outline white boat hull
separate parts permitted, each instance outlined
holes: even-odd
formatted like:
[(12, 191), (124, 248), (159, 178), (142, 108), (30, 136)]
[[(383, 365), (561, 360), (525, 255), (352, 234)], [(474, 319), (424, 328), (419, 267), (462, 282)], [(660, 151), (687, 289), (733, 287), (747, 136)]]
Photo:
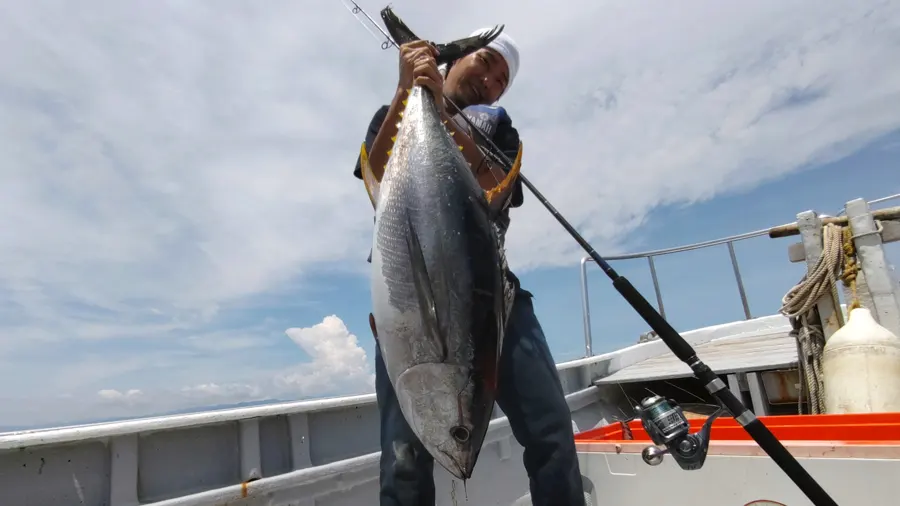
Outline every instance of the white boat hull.
[[(752, 442), (712, 442), (705, 465), (700, 470), (684, 471), (668, 456), (657, 466), (650, 466), (641, 459), (640, 451), (647, 443), (618, 444), (622, 453), (616, 453), (615, 444), (579, 443), (579, 459), (582, 472), (590, 483), (593, 505), (622, 506), (640, 504), (665, 504), (669, 506), (762, 506), (771, 505), (798, 506), (812, 504), (781, 469)], [(900, 475), (900, 446), (844, 446), (840, 443), (808, 443), (798, 444), (786, 442), (786, 446), (800, 463), (839, 505), (898, 504), (896, 483), (887, 477)]]

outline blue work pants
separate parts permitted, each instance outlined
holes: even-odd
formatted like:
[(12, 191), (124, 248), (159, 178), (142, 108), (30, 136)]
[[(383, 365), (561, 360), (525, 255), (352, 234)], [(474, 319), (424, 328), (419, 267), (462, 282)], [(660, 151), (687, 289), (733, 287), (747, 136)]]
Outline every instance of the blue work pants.
[[(524, 466), (529, 476), (532, 505), (537, 506), (584, 506), (581, 476), (577, 459), (570, 411), (566, 402), (556, 367), (541, 327), (535, 315), (530, 293), (519, 288), (504, 341), (499, 372), (499, 389), (497, 403), (508, 418), (514, 438), (524, 447)], [(387, 374), (380, 347), (376, 346), (376, 391), (381, 423), (380, 506), (433, 506), (435, 502), (435, 488), (433, 479), (434, 461), (411, 430), (403, 416)]]

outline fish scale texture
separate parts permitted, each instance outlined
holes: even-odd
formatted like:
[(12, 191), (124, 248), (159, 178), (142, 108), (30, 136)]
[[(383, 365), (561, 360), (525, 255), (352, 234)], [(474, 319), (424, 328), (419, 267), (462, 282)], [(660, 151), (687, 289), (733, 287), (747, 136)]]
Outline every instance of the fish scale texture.
[(404, 218), (409, 204), (402, 198), (411, 186), (409, 174), (404, 171), (392, 174), (395, 180), (390, 182), (391, 191), (383, 194), (383, 208), (378, 226), (376, 244), (382, 258), (382, 273), (388, 285), (388, 295), (390, 305), (401, 311), (412, 311), (418, 308), (415, 289), (410, 267), (411, 265), (408, 246), (405, 238), (409, 235), (409, 224)]

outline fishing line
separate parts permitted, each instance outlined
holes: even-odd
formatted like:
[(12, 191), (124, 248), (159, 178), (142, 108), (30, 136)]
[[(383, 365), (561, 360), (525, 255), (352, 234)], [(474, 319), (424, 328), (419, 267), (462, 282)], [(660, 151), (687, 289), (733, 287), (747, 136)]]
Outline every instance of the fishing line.
[[(676, 331), (632, 284), (628, 279), (616, 272), (557, 210), (529, 180), (520, 172), (518, 178), (597, 264), (611, 280), (614, 287), (678, 358), (690, 367), (694, 375), (770, 457), (808, 498), (816, 506), (837, 506), (837, 504), (764, 424), (734, 394), (711, 368), (699, 359), (693, 347)], [(380, 46), (385, 50), (392, 46), (400, 48), (383, 29), (353, 0), (341, 0), (345, 6), (361, 24), (360, 13), (385, 37)], [(453, 102), (447, 99), (450, 104), (460, 112), (459, 116), (490, 145), (494, 155), (502, 161), (507, 172), (511, 170), (512, 162)], [(378, 36), (366, 27), (370, 34), (380, 40)]]
[(670, 386), (675, 388), (694, 397), (699, 400), (704, 404), (707, 400), (692, 392), (684, 388), (683, 388), (672, 382), (667, 380), (663, 381)]

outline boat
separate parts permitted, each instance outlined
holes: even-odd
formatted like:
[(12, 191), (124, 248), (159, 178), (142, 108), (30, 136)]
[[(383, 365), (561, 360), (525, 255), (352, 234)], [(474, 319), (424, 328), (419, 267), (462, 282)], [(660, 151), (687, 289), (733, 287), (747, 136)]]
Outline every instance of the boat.
[[(88, 506), (205, 506), (224, 505), (309, 506), (377, 504), (378, 487), (379, 433), (375, 394), (369, 394), (0, 434), (0, 487), (3, 506), (81, 505)], [(591, 257), (581, 260), (586, 357), (557, 365), (571, 412), (587, 505), (652, 504), (723, 506), (803, 505), (811, 502), (730, 414), (719, 411), (711, 396), (691, 380), (692, 370), (673, 355), (666, 343), (652, 332), (640, 336), (635, 344), (609, 353), (593, 355), (586, 275)], [(846, 203), (846, 215), (830, 217), (804, 210), (796, 223), (671, 249), (606, 258), (610, 261), (645, 257), (650, 265), (659, 309), (663, 308), (652, 259), (695, 249), (727, 246), (746, 319), (680, 333), (729, 390), (753, 412), (839, 505), (896, 503), (891, 476), (900, 471), (900, 412), (862, 409), (849, 414), (822, 413), (803, 382), (798, 337), (805, 329), (783, 314), (751, 317), (733, 243), (756, 238), (800, 236), (801, 242), (786, 245), (790, 262), (805, 262), (811, 274), (823, 252), (823, 223), (851, 224), (860, 274), (851, 293), (885, 330), (900, 336), (900, 284), (884, 255), (884, 244), (900, 240), (900, 208), (873, 210), (871, 206), (900, 196), (896, 195), (868, 202), (858, 199)], [(528, 480), (522, 462), (522, 448), (517, 444), (501, 411), (496, 409), (474, 476), (465, 485), (435, 465), (438, 505), (529, 505)], [(684, 470), (675, 455), (659, 445), (639, 407), (666, 401), (669, 408), (683, 413), (692, 434), (701, 434), (707, 424), (709, 443), (700, 466)], [(826, 337), (840, 330), (851, 313), (830, 292), (813, 301)], [(900, 389), (900, 377), (887, 386)]]

